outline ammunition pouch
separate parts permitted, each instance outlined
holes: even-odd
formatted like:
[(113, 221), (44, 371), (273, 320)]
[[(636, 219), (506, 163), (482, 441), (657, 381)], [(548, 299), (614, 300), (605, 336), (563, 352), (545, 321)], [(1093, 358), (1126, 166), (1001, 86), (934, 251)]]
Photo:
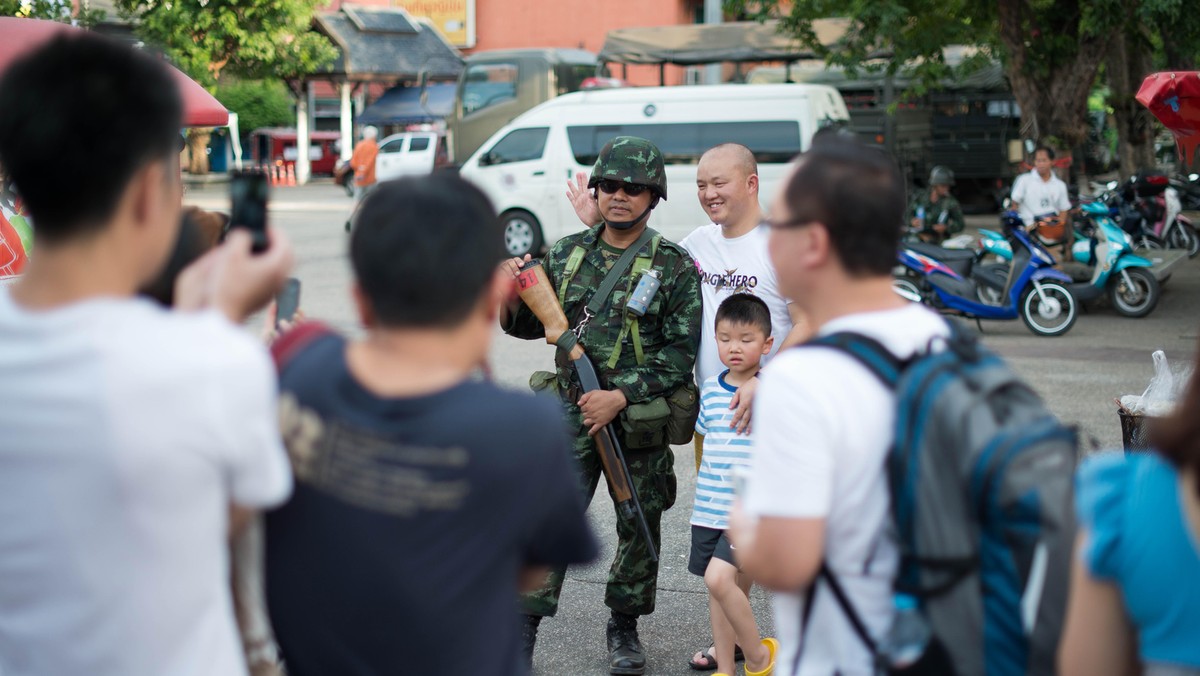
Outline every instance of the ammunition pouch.
[(535, 371), (530, 375), (529, 382), (530, 389), (535, 393), (539, 393), (548, 392), (557, 395), (561, 395), (556, 373), (547, 371)]
[(646, 402), (627, 406), (619, 418), (626, 447), (633, 450), (659, 447), (668, 444), (684, 444), (691, 441), (699, 411), (699, 397), (695, 384), (689, 381), (666, 396), (654, 398)]
[(666, 445), (666, 430), (670, 413), (670, 409), (665, 397), (657, 397), (646, 402), (627, 406), (619, 417), (625, 448), (631, 450), (657, 448)]
[(699, 411), (699, 395), (697, 385), (689, 379), (685, 384), (675, 390), (665, 398), (670, 410), (666, 431), (668, 441), (672, 444), (686, 444), (692, 440)]

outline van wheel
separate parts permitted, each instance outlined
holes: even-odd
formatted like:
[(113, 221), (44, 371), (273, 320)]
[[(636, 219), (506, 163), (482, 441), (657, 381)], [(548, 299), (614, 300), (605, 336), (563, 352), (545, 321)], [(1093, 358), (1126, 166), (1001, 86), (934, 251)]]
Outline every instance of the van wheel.
[(505, 244), (508, 254), (515, 257), (523, 256), (527, 254), (539, 255), (543, 244), (542, 231), (538, 220), (527, 211), (516, 209), (508, 211), (501, 215), (501, 220), (504, 226), (504, 236)]

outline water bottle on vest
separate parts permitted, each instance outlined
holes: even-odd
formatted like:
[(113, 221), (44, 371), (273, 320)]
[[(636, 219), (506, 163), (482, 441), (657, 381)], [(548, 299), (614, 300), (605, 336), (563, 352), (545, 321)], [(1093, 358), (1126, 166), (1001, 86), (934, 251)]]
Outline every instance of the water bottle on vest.
[[(809, 342), (844, 350), (860, 361), (897, 394), (896, 436), (887, 467), (901, 561), (897, 582), (897, 625), (879, 645), (879, 661), (895, 673), (925, 673), (901, 667), (924, 642), (926, 653), (946, 651), (958, 676), (1006, 676), (1054, 674), (1057, 645), (1064, 619), (1075, 527), (1071, 490), (1078, 451), (1077, 432), (1058, 421), (1036, 394), (1001, 359), (952, 324), (951, 336), (903, 363), (872, 338), (850, 333), (833, 334)], [(929, 640), (921, 641), (920, 623), (929, 627)]]

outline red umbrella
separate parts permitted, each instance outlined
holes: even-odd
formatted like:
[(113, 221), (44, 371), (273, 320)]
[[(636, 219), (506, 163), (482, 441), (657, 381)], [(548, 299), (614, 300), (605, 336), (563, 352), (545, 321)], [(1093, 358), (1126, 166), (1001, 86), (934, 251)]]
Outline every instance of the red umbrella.
[(1200, 72), (1163, 72), (1149, 75), (1142, 84), (1136, 98), (1174, 134), (1181, 157), (1185, 163), (1190, 163), (1200, 142)]
[[(52, 21), (7, 17), (0, 17), (0, 73), (4, 70), (11, 61), (44, 43), (59, 32), (79, 30), (68, 25)], [(222, 126), (228, 123), (229, 112), (216, 99), (197, 83), (173, 66), (169, 66), (178, 86), (184, 105), (184, 126), (195, 127), (207, 127)]]

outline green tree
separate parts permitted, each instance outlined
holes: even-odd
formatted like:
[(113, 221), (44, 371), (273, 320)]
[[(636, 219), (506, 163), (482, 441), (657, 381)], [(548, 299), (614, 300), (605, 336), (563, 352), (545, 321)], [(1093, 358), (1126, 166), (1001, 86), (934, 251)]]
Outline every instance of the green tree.
[[(115, 0), (115, 5), (123, 15), (135, 21), (135, 31), (143, 40), (162, 49), (170, 59), (192, 78), (213, 91), (224, 74), (246, 78), (299, 78), (324, 66), (336, 57), (336, 50), (327, 39), (310, 30), (314, 9), (325, 0), (171, 0)], [(207, 173), (207, 158), (202, 149), (207, 145), (209, 133), (205, 130), (193, 130), (188, 140), (191, 158), (189, 170), (195, 173)]]
[(106, 11), (82, 7), (74, 8), (71, 2), (60, 0), (0, 0), (0, 16), (8, 16), (38, 19), (44, 19), (68, 23), (74, 23), (86, 27), (94, 25), (106, 17)]
[[(1087, 102), (1115, 26), (1121, 25), (1120, 0), (996, 0), (987, 3), (974, 0), (814, 0), (780, 3), (773, 0), (727, 0), (726, 8), (753, 18), (780, 17), (786, 30), (796, 35), (801, 43), (822, 55), (829, 63), (854, 68), (872, 67), (870, 57), (880, 53), (892, 55), (878, 67), (894, 74), (900, 67), (913, 68), (918, 87), (925, 87), (954, 72), (943, 57), (943, 48), (956, 44), (977, 46), (979, 59), (998, 58), (1003, 63), (1029, 137), (1051, 141), (1068, 152), (1080, 146), (1088, 134)], [(832, 48), (821, 45), (811, 27), (814, 18), (849, 17), (852, 26), (843, 40)]]
[(239, 127), (244, 137), (254, 130), (263, 127), (286, 126), (294, 120), (293, 101), (286, 86), (278, 80), (240, 80), (232, 78), (226, 78), (218, 85), (215, 96), (225, 107), (239, 116)]

